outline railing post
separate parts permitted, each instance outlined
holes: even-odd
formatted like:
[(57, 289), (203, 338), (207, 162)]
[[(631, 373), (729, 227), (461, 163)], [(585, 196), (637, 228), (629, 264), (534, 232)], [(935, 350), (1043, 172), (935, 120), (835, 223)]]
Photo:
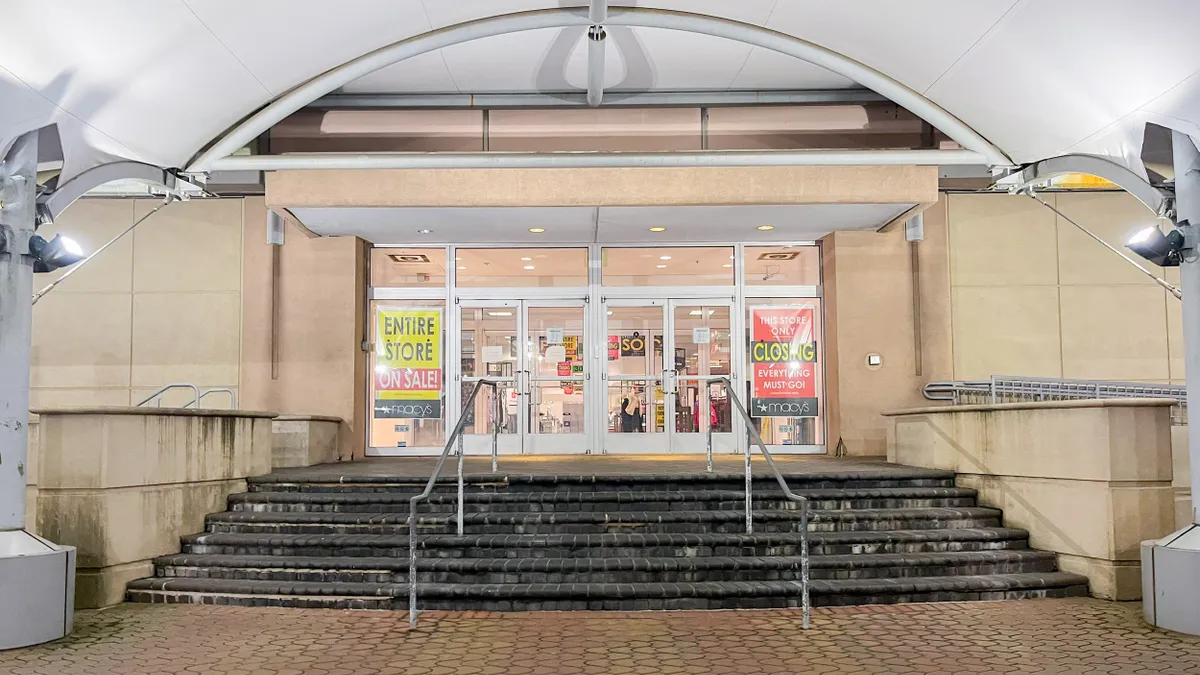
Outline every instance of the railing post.
[(708, 419), (705, 421), (707, 425), (706, 443), (707, 461), (707, 473), (713, 473), (713, 430), (712, 417), (714, 409), (713, 403), (711, 386), (707, 386), (708, 392), (708, 398), (709, 408)]
[(492, 446), (491, 450), (492, 456), (492, 473), (497, 473), (498, 469), (498, 439), (500, 428), (500, 418), (501, 410), (499, 385), (493, 385), (493, 415)]
[(808, 498), (801, 502), (801, 581), (802, 603), (802, 629), (808, 629), (810, 624), (811, 607), (809, 589), (809, 578), (810, 574), (809, 561), (809, 510)]
[(752, 497), (752, 466), (751, 462), (752, 448), (748, 430), (748, 435), (745, 456), (745, 506), (746, 530), (747, 534), (753, 534)]
[(458, 438), (457, 449), (458, 456), (457, 459), (457, 534), (461, 537), (464, 533), (464, 477), (463, 473), (464, 459), (464, 443), (463, 436), (461, 433)]
[(410, 629), (415, 629), (417, 624), (417, 541), (416, 537), (417, 515), (417, 509), (421, 496), (414, 496), (410, 501), (409, 534), (410, 558), (408, 584), (409, 582), (409, 613)]

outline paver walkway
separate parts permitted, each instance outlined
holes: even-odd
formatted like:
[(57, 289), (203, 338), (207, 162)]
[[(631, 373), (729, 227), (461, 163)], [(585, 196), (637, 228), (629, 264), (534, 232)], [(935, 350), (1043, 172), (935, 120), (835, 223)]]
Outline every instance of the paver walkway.
[(1070, 599), (1058, 600), (836, 608), (815, 610), (813, 629), (803, 632), (796, 611), (604, 613), (425, 614), (417, 631), (410, 633), (403, 613), (129, 604), (105, 610), (78, 613), (75, 634), (62, 642), (0, 653), (0, 673), (19, 675), (206, 673), (286, 675), (342, 675), (519, 673), (565, 675), (580, 673), (929, 673), (1200, 673), (1200, 639), (1154, 630), (1141, 621), (1140, 604)]

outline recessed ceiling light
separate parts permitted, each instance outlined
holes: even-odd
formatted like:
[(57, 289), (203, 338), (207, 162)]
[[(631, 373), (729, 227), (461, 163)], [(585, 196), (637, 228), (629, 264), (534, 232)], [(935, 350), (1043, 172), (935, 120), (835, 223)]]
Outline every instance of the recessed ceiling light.
[(468, 268), (465, 266), (458, 266), (457, 269), (460, 270), (465, 270)]
[(613, 314), (613, 311), (609, 310), (608, 312), (607, 310), (607, 315), (610, 316)]
[(666, 231), (666, 227), (652, 227), (648, 229), (650, 230), (648, 231), (655, 232), (662, 232)]
[(767, 225), (761, 225), (756, 228), (757, 229), (761, 231), (766, 231), (773, 230), (775, 226)]
[(545, 228), (529, 228), (528, 232), (535, 233), (541, 233), (545, 232)]
[(730, 260), (734, 260), (735, 258), (735, 256), (731, 255), (729, 257)]
[(429, 229), (420, 229), (416, 232), (419, 234), (429, 234), (433, 231)]
[(671, 256), (666, 255), (658, 257), (660, 260), (664, 260), (664, 261), (672, 259), (671, 258)]
[(731, 268), (732, 266), (732, 264), (731, 263), (727, 263), (722, 265), (723, 268)]
[(526, 270), (534, 270), (535, 268), (535, 266), (531, 265), (525, 265), (524, 268)]
[(664, 268), (668, 267), (667, 266), (663, 264), (656, 265), (656, 267), (660, 269)]
[(460, 261), (463, 259), (460, 257), (455, 256), (455, 261)]
[(512, 316), (512, 311), (488, 311), (487, 314), (494, 317), (507, 317)]
[(532, 261), (532, 258), (528, 257), (521, 257), (520, 260), (523, 261), (527, 262)]

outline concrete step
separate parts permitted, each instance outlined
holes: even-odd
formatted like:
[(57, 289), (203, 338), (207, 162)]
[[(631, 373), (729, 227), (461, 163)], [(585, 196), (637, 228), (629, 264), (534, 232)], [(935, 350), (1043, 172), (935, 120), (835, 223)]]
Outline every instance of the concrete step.
[[(419, 606), (424, 609), (503, 611), (570, 610), (729, 609), (740, 608), (796, 607), (801, 603), (800, 584), (794, 581), (745, 581), (729, 582), (597, 584), (419, 584)], [(127, 596), (131, 601), (357, 609), (405, 609), (408, 605), (408, 584), (288, 582), (243, 580), (150, 578), (131, 582)], [(1020, 598), (1081, 596), (1087, 594), (1086, 578), (1073, 574), (1057, 572), (996, 575), (839, 580), (814, 580), (809, 585), (814, 606), (909, 602), (1016, 599)]]
[[(744, 510), (744, 490), (691, 490), (680, 491), (596, 492), (592, 491), (494, 492), (471, 492), (463, 494), (467, 513), (541, 512), (560, 513), (578, 511), (616, 512), (621, 511)], [(419, 493), (415, 490), (410, 492), (275, 492), (259, 491), (232, 495), (229, 499), (230, 511), (318, 512), (358, 513), (407, 513), (411, 497)], [(899, 508), (966, 507), (975, 506), (976, 491), (970, 489), (947, 487), (887, 487), (882, 488), (832, 489), (804, 489), (797, 492), (810, 500), (810, 508), (816, 510)], [(755, 508), (766, 510), (797, 508), (796, 504), (784, 498), (776, 486), (752, 495)], [(453, 493), (434, 493), (419, 506), (420, 513), (454, 513), (457, 508), (457, 496)]]
[[(744, 474), (723, 473), (610, 475), (536, 475), (502, 472), (495, 474), (470, 474), (463, 477), (471, 492), (543, 492), (547, 491), (622, 492), (643, 491), (744, 490)], [(285, 492), (387, 493), (394, 492), (415, 494), (423, 490), (428, 477), (408, 477), (389, 475), (355, 474), (352, 466), (345, 467), (341, 473), (335, 465), (318, 472), (280, 472), (247, 479), (250, 491)], [(879, 469), (847, 471), (819, 471), (784, 474), (791, 489), (832, 489), (898, 487), (954, 487), (954, 473), (947, 471), (890, 465)], [(778, 487), (773, 476), (759, 468), (753, 479), (756, 492), (759, 486), (777, 493)], [(457, 479), (450, 470), (437, 481), (435, 489), (441, 492), (454, 491)]]
[[(457, 535), (431, 534), (417, 536), (421, 557), (476, 558), (680, 557), (727, 556), (794, 556), (800, 553), (801, 537), (799, 533), (745, 533), (665, 534), (629, 533), (625, 534), (549, 534), (545, 535), (485, 534)], [(815, 532), (810, 535), (811, 555), (946, 552), (1028, 548), (1028, 534), (1023, 530), (993, 527), (989, 528), (834, 532)], [(183, 553), (291, 556), (408, 557), (408, 535), (349, 534), (325, 535), (207, 533), (182, 537)]]
[[(617, 532), (666, 533), (739, 533), (745, 531), (745, 512), (727, 511), (574, 512), (558, 513), (466, 513), (463, 518), (465, 534), (583, 534)], [(408, 532), (408, 513), (291, 513), (233, 511), (207, 516), (207, 530), (213, 533), (302, 534), (399, 534)], [(809, 530), (816, 532), (983, 528), (1000, 526), (1000, 510), (980, 507), (961, 508), (881, 509), (814, 511), (810, 513)], [(794, 532), (800, 530), (802, 513), (796, 510), (772, 510), (753, 513), (756, 532)], [(418, 532), (448, 534), (457, 530), (454, 514), (427, 514), (417, 516)]]
[[(423, 583), (613, 583), (800, 580), (802, 574), (800, 557), (770, 557), (504, 559), (418, 558), (418, 580)], [(406, 583), (409, 561), (405, 558), (302, 557), (176, 554), (155, 559), (156, 576), (166, 578), (201, 578), (305, 582)], [(1048, 552), (1028, 550), (1001, 550), (973, 552), (815, 556), (810, 559), (811, 579), (854, 579), (1005, 574), (1055, 571), (1055, 556)]]

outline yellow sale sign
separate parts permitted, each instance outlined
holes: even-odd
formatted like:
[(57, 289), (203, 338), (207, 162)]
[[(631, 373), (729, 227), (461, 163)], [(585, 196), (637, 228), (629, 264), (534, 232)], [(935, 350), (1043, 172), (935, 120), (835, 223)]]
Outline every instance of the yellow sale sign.
[(406, 308), (380, 307), (376, 315), (375, 371), (375, 417), (380, 418), (441, 418), (442, 358), (442, 310), (438, 308)]

